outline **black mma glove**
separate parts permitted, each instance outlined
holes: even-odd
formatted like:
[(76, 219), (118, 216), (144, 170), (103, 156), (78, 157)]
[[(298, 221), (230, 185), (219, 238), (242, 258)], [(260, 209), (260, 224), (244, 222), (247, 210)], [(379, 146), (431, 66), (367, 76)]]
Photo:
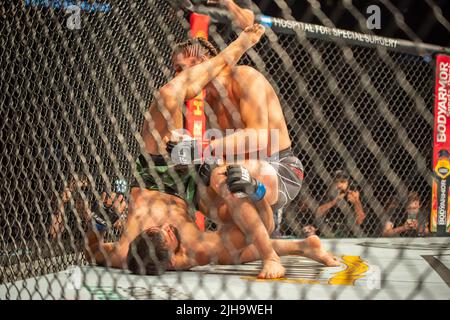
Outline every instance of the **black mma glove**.
[(249, 197), (252, 201), (256, 202), (261, 200), (265, 196), (266, 190), (265, 186), (257, 180), (251, 177), (249, 171), (245, 167), (238, 165), (229, 165), (227, 168), (227, 185), (231, 193), (235, 194), (238, 197)]
[[(113, 225), (121, 217), (114, 207), (114, 203), (116, 200), (115, 198), (111, 206), (107, 206), (104, 203), (100, 204), (95, 200), (91, 208), (92, 216), (96, 228), (99, 232), (103, 232), (107, 229), (108, 221)], [(120, 195), (117, 193), (116, 198)], [(107, 194), (107, 198), (109, 197)]]
[(210, 159), (206, 159), (204, 163), (200, 164), (197, 168), (197, 173), (200, 178), (207, 187), (210, 185), (210, 181), (211, 175), (213, 170), (221, 164), (223, 164), (223, 160), (220, 158), (208, 158)]
[(200, 147), (198, 141), (194, 139), (185, 139), (178, 142), (169, 141), (166, 146), (166, 149), (170, 156), (173, 163), (177, 165), (183, 165), (196, 164), (201, 163)]
[(209, 184), (211, 180), (211, 174), (213, 171), (217, 166), (218, 165), (214, 164), (202, 163), (198, 168), (197, 173), (198, 175), (205, 185), (205, 186), (209, 187)]

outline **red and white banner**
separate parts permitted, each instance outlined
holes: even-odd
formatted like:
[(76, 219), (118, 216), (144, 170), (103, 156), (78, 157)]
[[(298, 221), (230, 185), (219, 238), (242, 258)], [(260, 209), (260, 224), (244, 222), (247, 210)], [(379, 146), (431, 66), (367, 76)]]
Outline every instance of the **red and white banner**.
[(449, 198), (450, 170), (450, 57), (443, 55), (436, 55), (435, 99), (434, 114), (433, 163), (434, 179), (432, 189), (432, 205), (430, 226), (432, 232), (436, 232), (441, 235), (450, 232)]
[(208, 39), (208, 30), (210, 21), (210, 17), (209, 16), (195, 13), (190, 14), (191, 35), (192, 38), (201, 37)]
[[(196, 97), (186, 102), (185, 129), (196, 139), (203, 145), (203, 136), (206, 129), (206, 118), (204, 108), (205, 91), (204, 90)], [(208, 32), (210, 17), (205, 15), (192, 13), (190, 17), (191, 31), (191, 38), (200, 37), (208, 39)], [(198, 211), (196, 214), (196, 222), (200, 230), (205, 230), (205, 220), (203, 215)]]
[(437, 55), (436, 60), (435, 98), (435, 108), (434, 113), (435, 113), (434, 136), (434, 148), (433, 165), (436, 165), (437, 159), (438, 151), (443, 149), (450, 150), (450, 137), (449, 133), (450, 123), (449, 124), (450, 108), (449, 92), (450, 86), (450, 56)]
[[(205, 94), (204, 89), (198, 96), (193, 99), (186, 101), (186, 119), (185, 128), (189, 131), (191, 135), (199, 141), (202, 141), (205, 130), (206, 123), (206, 119), (204, 111), (204, 102)], [(191, 37), (202, 37), (206, 39), (208, 38), (208, 30), (210, 18), (209, 16), (192, 13), (190, 17), (191, 29)]]

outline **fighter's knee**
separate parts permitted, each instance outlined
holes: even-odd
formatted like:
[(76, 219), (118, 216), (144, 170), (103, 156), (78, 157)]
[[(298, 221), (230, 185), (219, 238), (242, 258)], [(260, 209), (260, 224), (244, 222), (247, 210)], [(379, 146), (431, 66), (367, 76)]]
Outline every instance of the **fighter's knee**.
[(267, 189), (271, 189), (275, 190), (278, 189), (278, 178), (275, 172), (274, 174), (267, 175), (263, 175), (259, 177), (258, 177), (261, 182), (264, 183)]
[(209, 188), (215, 192), (217, 194), (223, 197), (227, 196), (229, 192), (226, 186), (226, 175), (227, 167), (225, 166), (219, 166), (214, 169), (211, 173), (210, 181), (210, 185)]
[(268, 175), (263, 175), (256, 178), (259, 181), (265, 186), (266, 190), (265, 198), (268, 202), (271, 206), (272, 205), (277, 202), (278, 198), (278, 178), (276, 174), (276, 173)]
[(269, 221), (266, 225), (266, 226), (269, 236), (274, 232), (275, 228), (275, 224), (273, 220)]
[(255, 160), (250, 160), (243, 163), (241, 163), (249, 172), (252, 176), (256, 176), (260, 174), (261, 170), (262, 167), (260, 162)]
[(265, 185), (266, 189), (270, 189), (277, 190), (278, 188), (278, 178), (277, 173), (274, 167), (267, 162), (263, 161), (250, 161), (246, 163), (245, 162), (245, 166), (249, 172), (251, 176), (259, 181)]
[[(269, 203), (271, 205), (277, 202), (278, 196), (278, 178), (276, 170), (268, 163), (264, 161), (247, 161), (236, 166), (239, 168), (233, 168), (234, 172), (233, 171), (234, 176), (240, 176), (248, 183), (248, 178), (243, 177), (251, 176), (254, 180), (251, 182), (254, 187), (258, 186), (256, 192), (258, 200), (264, 197)], [(242, 183), (241, 188), (242, 190)]]

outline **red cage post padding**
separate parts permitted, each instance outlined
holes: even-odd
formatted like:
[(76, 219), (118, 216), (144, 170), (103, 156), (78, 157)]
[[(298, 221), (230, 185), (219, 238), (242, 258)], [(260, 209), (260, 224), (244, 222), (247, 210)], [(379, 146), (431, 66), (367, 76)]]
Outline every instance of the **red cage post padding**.
[(431, 228), (431, 232), (434, 232), (441, 236), (446, 235), (450, 232), (449, 198), (450, 166), (450, 65), (450, 56), (442, 55), (436, 55), (435, 102), (434, 111), (433, 164), (434, 177), (433, 181), (432, 192)]
[[(203, 89), (196, 98), (186, 101), (185, 129), (189, 131), (193, 138), (197, 139), (203, 147), (204, 144), (203, 138), (206, 128), (206, 119), (204, 111), (204, 106), (205, 92)], [(202, 37), (208, 40), (208, 29), (210, 20), (209, 16), (192, 13), (190, 17), (191, 33), (191, 37)], [(196, 223), (201, 230), (205, 231), (205, 217), (200, 212), (196, 212)]]

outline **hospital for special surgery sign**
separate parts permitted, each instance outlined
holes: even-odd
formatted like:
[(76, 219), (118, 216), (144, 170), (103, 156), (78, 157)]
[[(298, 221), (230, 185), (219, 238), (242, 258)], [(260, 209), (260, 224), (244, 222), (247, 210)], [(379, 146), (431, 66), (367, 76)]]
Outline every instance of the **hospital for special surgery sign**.
[(436, 62), (435, 98), (434, 119), (434, 135), (433, 158), (433, 164), (434, 178), (432, 190), (431, 231), (443, 235), (450, 232), (449, 201), (449, 194), (448, 196), (450, 177), (450, 115), (450, 57), (443, 55), (436, 55)]

